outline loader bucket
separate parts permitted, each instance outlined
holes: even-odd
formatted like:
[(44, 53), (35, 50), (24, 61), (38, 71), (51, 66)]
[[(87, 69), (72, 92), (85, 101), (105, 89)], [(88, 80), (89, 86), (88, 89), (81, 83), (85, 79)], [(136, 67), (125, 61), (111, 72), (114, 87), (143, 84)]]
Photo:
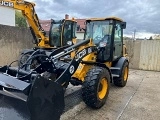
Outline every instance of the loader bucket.
[(64, 107), (64, 92), (63, 87), (59, 84), (55, 82), (45, 78), (37, 74), (31, 84), (26, 82), (9, 75), (8, 74), (0, 73), (0, 88), (5, 88), (3, 89), (10, 91), (8, 92), (12, 92), (12, 96), (14, 93), (16, 96), (16, 92), (15, 94), (16, 90), (19, 94), (20, 91), (22, 95), (27, 95), (27, 104), (31, 116), (31, 120), (59, 120), (62, 113), (63, 113)]
[(32, 87), (31, 86), (31, 90), (27, 100), (27, 104), (30, 112), (31, 114), (31, 120), (59, 120), (62, 113), (63, 113), (64, 107), (64, 91), (62, 87), (62, 86), (57, 83), (50, 80), (45, 79), (44, 77), (38, 76), (35, 81)]

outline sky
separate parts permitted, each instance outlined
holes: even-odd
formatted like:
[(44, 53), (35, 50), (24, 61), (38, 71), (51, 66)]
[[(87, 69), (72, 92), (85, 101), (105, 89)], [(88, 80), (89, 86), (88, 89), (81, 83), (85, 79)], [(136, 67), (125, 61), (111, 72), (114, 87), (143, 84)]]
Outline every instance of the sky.
[(70, 17), (80, 18), (84, 18), (103, 17), (114, 16), (119, 17), (125, 21), (127, 22), (127, 27), (124, 32), (126, 36), (132, 36), (134, 31), (136, 31), (136, 37), (139, 38), (148, 38), (156, 34), (160, 34), (160, 4), (159, 0), (26, 0), (36, 3), (36, 4), (35, 8), (39, 18), (44, 20), (53, 18), (54, 19), (63, 19), (65, 14), (69, 14)]

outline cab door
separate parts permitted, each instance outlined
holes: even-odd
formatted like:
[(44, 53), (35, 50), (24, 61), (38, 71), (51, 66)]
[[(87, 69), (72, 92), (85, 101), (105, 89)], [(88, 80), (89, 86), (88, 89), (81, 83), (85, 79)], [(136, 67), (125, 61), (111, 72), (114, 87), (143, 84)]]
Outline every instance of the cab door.
[(113, 51), (113, 60), (115, 60), (121, 57), (122, 56), (123, 48), (123, 43), (122, 38), (123, 40), (122, 36), (123, 38), (122, 34), (123, 30), (122, 31), (121, 24), (118, 22), (117, 21), (114, 30), (115, 28), (114, 32), (115, 30), (114, 36)]

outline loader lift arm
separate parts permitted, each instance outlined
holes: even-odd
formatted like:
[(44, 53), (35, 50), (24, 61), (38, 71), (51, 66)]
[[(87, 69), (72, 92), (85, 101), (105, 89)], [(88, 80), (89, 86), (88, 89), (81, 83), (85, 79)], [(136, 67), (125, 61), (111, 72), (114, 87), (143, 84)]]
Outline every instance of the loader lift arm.
[[(52, 120), (54, 117), (54, 120), (59, 120), (60, 115), (63, 113), (64, 107), (64, 91), (63, 89), (66, 83), (70, 81), (71, 77), (76, 71), (80, 63), (84, 57), (92, 53), (96, 52), (97, 48), (97, 47), (93, 45), (90, 39), (88, 39), (71, 46), (63, 49), (61, 48), (57, 49), (53, 51), (48, 55), (45, 50), (39, 49), (36, 52), (28, 61), (25, 65), (29, 65), (31, 59), (34, 59), (34, 57), (41, 57), (42, 59), (41, 64), (38, 66), (33, 70), (29, 71), (25, 71), (21, 69), (9, 66), (6, 66), (0, 67), (0, 76), (1, 76), (3, 80), (0, 80), (0, 86), (4, 89), (2, 90), (6, 90), (9, 92), (14, 91), (21, 92), (26, 95), (28, 96), (26, 101), (31, 115), (31, 119), (36, 120)], [(60, 60), (60, 58), (70, 54), (75, 51), (77, 51), (74, 57), (69, 61), (71, 62), (66, 63)], [(55, 80), (53, 80), (46, 78), (42, 75), (45, 71), (57, 74)], [(63, 67), (63, 63), (67, 65), (64, 69)]]
[(6, 7), (12, 8), (17, 10), (21, 10), (21, 11), (23, 15), (27, 20), (29, 26), (34, 39), (34, 43), (38, 46), (45, 47), (49, 47), (49, 39), (46, 35), (45, 37), (45, 32), (43, 28), (42, 28), (37, 15), (34, 8), (35, 4), (31, 2), (29, 2), (22, 0), (0, 0), (0, 5)]

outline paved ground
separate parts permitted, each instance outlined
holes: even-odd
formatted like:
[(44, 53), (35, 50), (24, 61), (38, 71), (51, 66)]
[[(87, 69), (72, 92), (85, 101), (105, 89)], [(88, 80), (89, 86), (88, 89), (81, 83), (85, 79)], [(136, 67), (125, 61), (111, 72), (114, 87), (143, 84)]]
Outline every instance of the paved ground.
[[(116, 87), (113, 85), (111, 85), (110, 90), (109, 96), (106, 103), (102, 108), (98, 110), (94, 110), (89, 108), (82, 102), (74, 107), (74, 108), (69, 110), (62, 115), (61, 120), (159, 120), (160, 118), (160, 102), (159, 104), (160, 98), (160, 72), (143, 71), (137, 70), (130, 70), (130, 73), (127, 85), (123, 88)], [(7, 97), (1, 94), (0, 95), (0, 120), (29, 120), (29, 114), (23, 101), (12, 98)], [(79, 93), (76, 96), (71, 96), (67, 102), (67, 104), (70, 104), (68, 108), (72, 108), (71, 104), (73, 101), (75, 105), (76, 104), (81, 101), (81, 97)], [(67, 94), (73, 93), (74, 89), (80, 89), (77, 87), (75, 88), (71, 87), (67, 90)], [(74, 97), (74, 99), (70, 99), (73, 98)]]
[[(20, 99), (22, 100), (18, 99), (17, 100), (17, 96), (23, 97), (22, 96), (24, 97), (22, 98), (26, 98), (26, 96), (21, 95), (23, 94), (17, 94), (16, 92), (16, 98), (15, 95), (11, 97), (7, 96), (10, 95), (5, 92), (0, 90), (0, 120), (30, 120), (30, 115), (26, 105), (25, 99)], [(76, 96), (81, 96), (81, 92), (79, 91), (80, 87), (81, 86), (72, 87), (74, 86), (70, 85), (69, 86), (66, 91), (65, 96), (65, 102), (66, 106), (65, 107), (65, 111), (67, 111), (72, 108), (76, 105), (80, 103), (81, 101), (80, 97), (76, 98)]]
[(127, 85), (123, 88), (119, 88), (114, 86), (115, 85), (111, 85), (109, 96), (106, 104), (102, 108), (98, 110), (94, 110), (87, 107), (83, 102), (75, 107), (75, 108), (65, 113), (61, 118), (61, 120), (160, 120), (160, 72), (143, 71), (137, 70), (130, 70), (130, 73)]

